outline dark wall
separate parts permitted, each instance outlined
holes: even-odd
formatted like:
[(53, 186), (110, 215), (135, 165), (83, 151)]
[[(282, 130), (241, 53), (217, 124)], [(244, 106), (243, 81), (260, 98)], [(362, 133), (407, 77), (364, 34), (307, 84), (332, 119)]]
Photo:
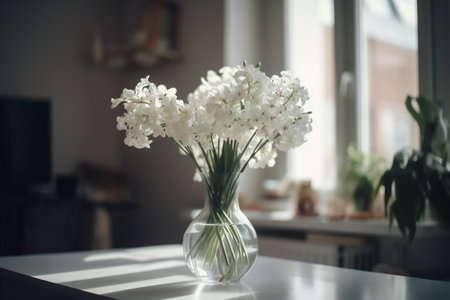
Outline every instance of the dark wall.
[(101, 27), (108, 28), (114, 33), (114, 27), (120, 27), (119, 19), (120, 1), (59, 1), (55, 0), (35, 1), (0, 1), (0, 94), (5, 95), (49, 98), (52, 100), (53, 174), (72, 172), (76, 163), (81, 160), (87, 160), (115, 167), (119, 166), (119, 136), (112, 125), (115, 117), (109, 108), (109, 98), (120, 90), (117, 72), (94, 66), (91, 59), (92, 40), (96, 28)]
[[(201, 207), (203, 200), (203, 188), (201, 184), (193, 181), (195, 167), (188, 157), (181, 155), (175, 144), (168, 139), (159, 138), (152, 143), (149, 149), (138, 149), (130, 148), (124, 144), (120, 146), (122, 167), (126, 174), (137, 200), (145, 206), (140, 211), (131, 213), (135, 215), (133, 226), (134, 230), (130, 231), (128, 238), (145, 241), (149, 243), (181, 243), (183, 233), (186, 227), (188, 220), (182, 217), (187, 208)], [(182, 56), (181, 61), (171, 64), (167, 64), (147, 70), (137, 70), (123, 74), (124, 87), (133, 88), (142, 76), (150, 75), (150, 80), (158, 84), (163, 84), (177, 89), (178, 98), (186, 99), (189, 92), (193, 91), (200, 83), (200, 78), (206, 75), (207, 70), (219, 70), (223, 64), (223, 1), (190, 0), (188, 1), (179, 1), (181, 10), (181, 32), (180, 41)]]
[(113, 209), (111, 217), (114, 237), (113, 246), (132, 246), (171, 242), (181, 243), (182, 234), (189, 220), (181, 218), (182, 209), (203, 205), (203, 189), (200, 183), (193, 183), (194, 167), (188, 158), (181, 155), (175, 145), (167, 139), (161, 139), (154, 142), (151, 149), (139, 150), (130, 148), (123, 144), (124, 133), (116, 130), (116, 118), (120, 111), (110, 109), (110, 98), (120, 96), (124, 87), (133, 88), (140, 78), (148, 74), (154, 82), (177, 88), (179, 98), (186, 99), (188, 93), (194, 90), (209, 69), (219, 70), (223, 63), (223, 1), (192, 0), (179, 2), (181, 11), (180, 38), (182, 60), (152, 67), (129, 70), (111, 68), (93, 63), (92, 52), (94, 35), (100, 32), (106, 43), (120, 45), (130, 37), (129, 32), (133, 27), (136, 13), (147, 1), (93, 0), (80, 0), (62, 1), (54, 0), (32, 1), (0, 1), (0, 95), (48, 98), (52, 99), (52, 147), (53, 175), (73, 172), (80, 161), (87, 161), (117, 169), (124, 173), (131, 190), (131, 200), (140, 204), (130, 209)]

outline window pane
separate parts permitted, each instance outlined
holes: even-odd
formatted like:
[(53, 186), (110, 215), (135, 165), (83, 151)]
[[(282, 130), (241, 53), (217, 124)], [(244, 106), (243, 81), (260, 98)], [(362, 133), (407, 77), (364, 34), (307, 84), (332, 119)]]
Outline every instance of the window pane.
[(336, 181), (336, 142), (334, 76), (334, 9), (332, 0), (290, 0), (286, 1), (287, 31), (287, 68), (300, 78), (302, 82), (308, 89), (310, 98), (308, 110), (312, 110), (313, 126), (313, 131), (310, 135), (307, 143), (289, 153), (289, 175), (295, 179), (304, 180), (311, 180), (314, 188), (322, 190), (329, 190), (335, 187)]
[(383, 1), (366, 0), (362, 8), (362, 41), (363, 75), (366, 81), (367, 91), (363, 92), (367, 99), (361, 99), (368, 102), (369, 120), (369, 130), (367, 134), (370, 138), (370, 148), (386, 158), (391, 159), (394, 153), (407, 146), (418, 148), (419, 142), (419, 133), (417, 127), (407, 111), (404, 104), (407, 95), (418, 96), (418, 90), (417, 28), (416, 2), (412, 0), (389, 0)]

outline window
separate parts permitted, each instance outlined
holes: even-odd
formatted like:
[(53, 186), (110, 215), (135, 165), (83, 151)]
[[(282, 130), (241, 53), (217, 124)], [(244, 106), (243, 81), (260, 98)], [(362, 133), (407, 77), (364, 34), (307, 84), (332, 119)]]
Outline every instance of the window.
[(289, 176), (298, 180), (311, 180), (315, 188), (323, 190), (329, 190), (334, 188), (336, 184), (336, 150), (335, 117), (334, 34), (334, 25), (333, 2), (329, 0), (310, 0), (298, 1), (292, 0), (285, 3), (286, 24), (286, 52), (287, 68), (300, 78), (302, 82), (308, 89), (310, 98), (308, 110), (313, 111), (313, 134), (311, 134), (307, 143), (289, 153), (288, 158), (288, 168)]
[(404, 106), (407, 94), (418, 95), (417, 17), (415, 0), (357, 0), (353, 1), (329, 0), (287, 0), (285, 8), (286, 20), (287, 49), (286, 53), (287, 67), (298, 76), (309, 89), (311, 99), (310, 108), (313, 112), (313, 132), (308, 143), (296, 150), (291, 152), (288, 159), (290, 176), (302, 180), (311, 180), (314, 187), (320, 190), (333, 190), (337, 187), (339, 170), (345, 156), (348, 145), (353, 143), (364, 152), (374, 152), (389, 160), (395, 152), (406, 146), (419, 147), (419, 132)]
[(367, 88), (364, 92), (367, 98), (369, 111), (367, 118), (370, 122), (368, 135), (370, 139), (369, 147), (380, 155), (390, 158), (400, 149), (407, 146), (419, 147), (419, 132), (412, 119), (406, 110), (404, 104), (406, 95), (418, 95), (418, 69), (417, 46), (417, 23), (416, 4), (414, 0), (366, 0), (361, 10), (361, 48), (365, 51), (361, 58), (364, 59), (362, 76)]

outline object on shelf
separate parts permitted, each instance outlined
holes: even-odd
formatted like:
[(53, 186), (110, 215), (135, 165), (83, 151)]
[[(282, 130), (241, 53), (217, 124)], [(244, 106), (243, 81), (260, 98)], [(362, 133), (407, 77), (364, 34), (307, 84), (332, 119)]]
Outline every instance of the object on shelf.
[(265, 180), (263, 186), (263, 196), (259, 204), (261, 210), (266, 211), (295, 211), (296, 200), (298, 195), (298, 185), (295, 181), (288, 179), (284, 179), (282, 180)]
[(332, 220), (343, 219), (346, 217), (346, 213), (348, 204), (348, 201), (345, 200), (338, 196), (335, 195), (327, 199), (325, 215), (330, 219)]
[(110, 168), (86, 162), (83, 162), (78, 165), (77, 171), (79, 178), (79, 194), (93, 202), (110, 203), (114, 203), (126, 201), (130, 201), (130, 194), (128, 186), (122, 174), (116, 170), (110, 169)]
[(240, 206), (242, 210), (260, 210), (260, 203), (256, 201), (249, 201), (245, 195), (241, 194), (240, 193), (238, 199), (239, 203), (239, 207)]
[(313, 189), (312, 190), (311, 182), (309, 181), (305, 181), (300, 184), (300, 186), (298, 199), (297, 206), (297, 214), (301, 216), (312, 216), (316, 215), (315, 209), (316, 203), (316, 195)]
[(372, 219), (373, 217), (373, 213), (370, 211), (355, 211), (349, 214), (348, 215), (348, 219), (358, 220), (363, 219)]
[(68, 199), (74, 199), (77, 195), (78, 178), (77, 178), (76, 174), (58, 174), (56, 177), (56, 193), (58, 197)]
[(385, 217), (385, 212), (384, 193), (384, 188), (385, 187), (381, 186), (378, 191), (378, 192), (373, 200), (371, 204), (371, 211), (373, 215), (373, 218), (384, 219)]
[(288, 179), (284, 179), (282, 180), (265, 180), (263, 184), (264, 197), (267, 198), (284, 198), (288, 196), (297, 189), (297, 184), (293, 181)]
[(99, 32), (95, 33), (93, 45), (93, 59), (96, 64), (104, 64), (110, 67), (121, 68), (146, 67), (150, 67), (164, 61), (174, 61), (180, 59), (181, 55), (179, 49), (179, 7), (177, 4), (162, 0), (156, 0), (151, 2), (148, 6), (140, 11), (136, 17), (136, 25), (127, 44), (122, 46), (118, 46), (113, 48), (105, 48), (103, 41)]

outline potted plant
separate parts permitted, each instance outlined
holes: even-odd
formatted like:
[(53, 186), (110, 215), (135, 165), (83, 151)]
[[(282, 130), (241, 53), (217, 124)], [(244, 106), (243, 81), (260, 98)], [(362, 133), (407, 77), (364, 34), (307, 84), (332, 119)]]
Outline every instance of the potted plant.
[(350, 145), (347, 150), (348, 159), (344, 167), (344, 171), (346, 182), (346, 186), (347, 194), (351, 195), (352, 199), (353, 199), (356, 210), (360, 212), (365, 212), (369, 210), (370, 204), (374, 197), (376, 188), (382, 174), (385, 168), (385, 160), (373, 154), (366, 154), (358, 150), (354, 145)]
[[(418, 124), (420, 131), (420, 150), (414, 150), (409, 148), (401, 150), (395, 154), (391, 168), (384, 173), (380, 180), (379, 187), (384, 185), (386, 214), (389, 219), (390, 227), (395, 219), (402, 234), (412, 243), (416, 232), (416, 225), (423, 217), (428, 203), (432, 217), (437, 221), (440, 227), (450, 229), (450, 169), (447, 162), (449, 150), (448, 133), (448, 123), (444, 117), (442, 108), (439, 103), (423, 97), (414, 98), (409, 95), (406, 100), (406, 108)], [(412, 106), (415, 100), (416, 106)]]

